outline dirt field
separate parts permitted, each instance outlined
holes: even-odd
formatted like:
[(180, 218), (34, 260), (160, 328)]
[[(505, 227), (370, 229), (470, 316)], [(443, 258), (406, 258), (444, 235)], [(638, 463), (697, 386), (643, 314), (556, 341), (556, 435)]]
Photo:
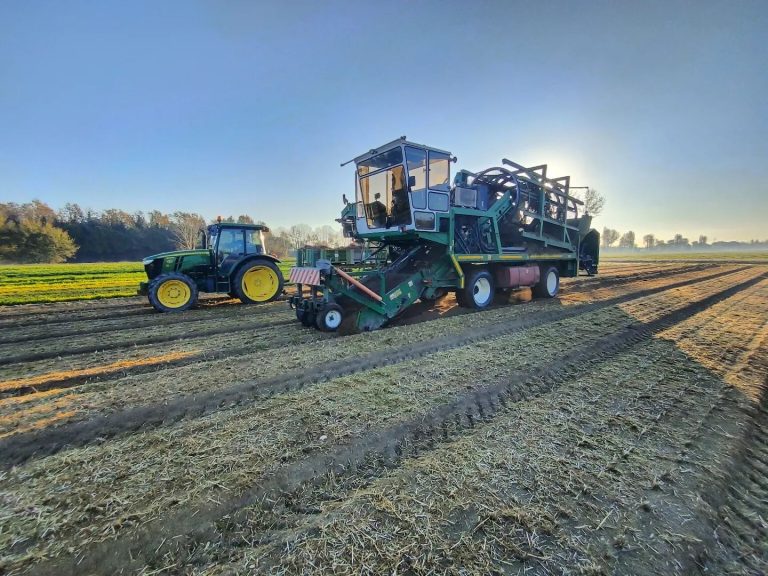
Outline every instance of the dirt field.
[(598, 277), (564, 280), (560, 299), (534, 302), (525, 290), (485, 312), (466, 313), (450, 298), (434, 308), (424, 306), (382, 331), (341, 337), (301, 327), (284, 301), (248, 308), (226, 299), (206, 298), (199, 309), (176, 315), (156, 315), (141, 298), (0, 307), (0, 574), (487, 574), (766, 574), (768, 562), (768, 265), (762, 263), (608, 262)]

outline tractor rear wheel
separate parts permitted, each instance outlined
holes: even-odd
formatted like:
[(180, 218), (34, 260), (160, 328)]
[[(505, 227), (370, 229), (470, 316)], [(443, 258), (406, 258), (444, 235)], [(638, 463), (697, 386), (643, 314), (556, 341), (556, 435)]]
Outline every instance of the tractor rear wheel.
[(557, 267), (553, 266), (550, 266), (546, 268), (542, 267), (539, 281), (533, 288), (533, 294), (535, 297), (546, 298), (553, 298), (559, 293), (559, 273)]
[(470, 271), (465, 277), (465, 285), (463, 289), (457, 290), (456, 295), (459, 305), (463, 307), (478, 309), (484, 309), (492, 304), (494, 296), (494, 279), (490, 272), (484, 268), (480, 268)]
[(244, 304), (261, 303), (272, 301), (278, 297), (282, 292), (284, 279), (279, 269), (273, 262), (266, 260), (256, 260), (243, 264), (235, 274), (233, 283), (233, 291)]
[(332, 332), (338, 330), (342, 323), (344, 316), (342, 306), (332, 303), (324, 307), (316, 316), (315, 321), (317, 328), (323, 331)]
[(148, 298), (151, 305), (160, 312), (180, 312), (189, 309), (196, 303), (198, 296), (198, 288), (194, 281), (187, 275), (179, 273), (167, 273), (157, 277), (150, 282), (148, 289)]

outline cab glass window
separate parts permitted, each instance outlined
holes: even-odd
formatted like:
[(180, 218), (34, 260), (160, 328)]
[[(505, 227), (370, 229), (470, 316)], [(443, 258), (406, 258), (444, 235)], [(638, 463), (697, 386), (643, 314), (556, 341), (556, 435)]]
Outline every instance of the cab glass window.
[(429, 209), (437, 211), (447, 211), (449, 207), (449, 197), (447, 194), (431, 192), (429, 194)]
[(435, 226), (435, 214), (431, 212), (414, 211), (415, 219), (415, 228), (423, 230), (434, 230)]
[(412, 183), (410, 187), (412, 192), (427, 188), (427, 155), (425, 150), (408, 147), (406, 147), (406, 161), (409, 175)]
[(450, 157), (446, 154), (430, 151), (429, 154), (429, 188), (435, 190), (449, 191), (449, 165)]
[(208, 239), (208, 248), (212, 250), (216, 249), (216, 245), (218, 238), (218, 229), (213, 226), (208, 229), (209, 236)]
[(219, 240), (217, 254), (219, 262), (223, 261), (227, 257), (233, 258), (241, 255), (245, 253), (244, 248), (243, 230), (228, 229), (224, 228), (219, 232)]
[(410, 207), (406, 182), (405, 171), (402, 164), (360, 179), (361, 200), (369, 228), (387, 228), (411, 223)]
[(258, 230), (245, 230), (245, 254), (263, 254), (263, 238), (262, 231)]
[(414, 208), (421, 209), (426, 208), (427, 169), (427, 155), (425, 150), (410, 147), (406, 147), (406, 163), (408, 171), (410, 185), (411, 199)]
[(370, 173), (399, 164), (403, 163), (402, 151), (400, 147), (398, 147), (381, 154), (379, 154), (361, 162), (357, 166), (359, 175), (363, 176)]

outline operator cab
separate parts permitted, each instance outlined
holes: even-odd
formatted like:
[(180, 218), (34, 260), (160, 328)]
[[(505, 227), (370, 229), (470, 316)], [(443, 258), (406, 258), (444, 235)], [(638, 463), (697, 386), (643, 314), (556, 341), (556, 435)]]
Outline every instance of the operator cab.
[(211, 250), (215, 265), (225, 273), (232, 268), (244, 255), (265, 254), (264, 233), (269, 231), (267, 227), (261, 225), (226, 223), (217, 223), (207, 227), (207, 247)]
[(413, 143), (401, 138), (354, 159), (356, 166), (356, 211), (355, 224), (358, 235), (376, 235), (387, 232), (432, 231), (436, 230), (437, 214), (448, 212), (450, 205), (450, 162), (454, 160), (448, 152)]

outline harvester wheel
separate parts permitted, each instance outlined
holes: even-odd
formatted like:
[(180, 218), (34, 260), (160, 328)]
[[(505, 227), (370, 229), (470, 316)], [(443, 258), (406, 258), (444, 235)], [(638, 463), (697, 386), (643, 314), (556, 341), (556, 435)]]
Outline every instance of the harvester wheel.
[(332, 332), (338, 330), (338, 329), (342, 323), (344, 316), (342, 307), (332, 303), (324, 307), (317, 315), (315, 321), (317, 328), (323, 331)]
[(269, 260), (255, 260), (244, 264), (240, 267), (235, 275), (233, 283), (233, 291), (244, 304), (269, 302), (278, 297), (282, 292), (284, 282), (282, 274), (277, 266)]
[(559, 273), (557, 267), (553, 266), (550, 266), (546, 268), (542, 268), (539, 282), (533, 287), (533, 294), (535, 297), (546, 298), (553, 298), (559, 293)]
[(160, 312), (180, 312), (189, 309), (196, 303), (198, 296), (198, 288), (194, 281), (187, 275), (179, 273), (167, 273), (157, 277), (150, 282), (148, 289), (148, 298), (151, 305)]
[(481, 268), (471, 272), (466, 275), (464, 288), (456, 291), (457, 300), (460, 306), (478, 309), (485, 309), (493, 302), (494, 294), (494, 279), (490, 272), (485, 268)]

